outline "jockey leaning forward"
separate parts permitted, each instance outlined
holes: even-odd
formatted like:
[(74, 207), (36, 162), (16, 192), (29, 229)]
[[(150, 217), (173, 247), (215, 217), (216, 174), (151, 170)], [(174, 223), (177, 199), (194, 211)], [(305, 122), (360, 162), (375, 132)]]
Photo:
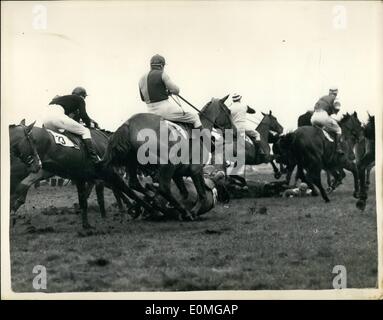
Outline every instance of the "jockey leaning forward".
[[(150, 71), (144, 74), (139, 81), (139, 89), (141, 100), (146, 103), (148, 112), (161, 116), (166, 120), (191, 124), (196, 129), (203, 129), (203, 127), (198, 114), (184, 111), (179, 103), (168, 98), (173, 94), (178, 95), (180, 91), (179, 87), (176, 85), (164, 71), (165, 64), (165, 59), (163, 56), (156, 54), (150, 59)], [(202, 134), (207, 136), (207, 131), (203, 130)], [(208, 141), (211, 142), (210, 135)]]
[[(89, 128), (90, 128), (92, 123), (97, 128), (98, 124), (88, 116), (86, 109), (85, 99), (87, 95), (86, 90), (81, 87), (76, 87), (70, 95), (58, 96), (54, 97), (49, 104), (48, 112), (43, 121), (44, 128), (55, 130), (64, 129), (70, 132), (81, 136), (85, 145), (91, 160), (94, 165), (98, 164), (99, 160), (91, 136)], [(85, 127), (76, 121), (84, 121)]]
[(233, 122), (237, 129), (239, 135), (245, 136), (246, 135), (252, 140), (256, 150), (256, 154), (260, 154), (267, 162), (269, 158), (269, 150), (268, 146), (266, 142), (261, 141), (260, 134), (255, 130), (250, 130), (247, 125), (247, 114), (254, 114), (256, 111), (244, 103), (242, 101), (242, 96), (238, 94), (234, 94), (232, 97), (233, 102), (230, 106), (231, 113), (233, 120)]
[(322, 97), (318, 100), (314, 107), (314, 112), (311, 118), (312, 125), (323, 127), (327, 131), (335, 133), (336, 152), (340, 154), (344, 153), (341, 148), (340, 139), (342, 132), (340, 127), (338, 123), (331, 115), (339, 113), (340, 107), (340, 102), (336, 98), (339, 90), (335, 87), (329, 89), (329, 94)]

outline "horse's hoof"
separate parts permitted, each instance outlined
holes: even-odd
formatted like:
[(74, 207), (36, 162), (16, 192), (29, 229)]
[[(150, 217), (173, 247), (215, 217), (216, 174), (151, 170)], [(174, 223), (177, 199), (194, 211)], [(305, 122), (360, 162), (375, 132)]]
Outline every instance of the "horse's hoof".
[(85, 230), (89, 230), (96, 229), (88, 223), (84, 224), (83, 225), (83, 229)]
[(356, 206), (359, 210), (364, 211), (366, 206), (366, 201), (364, 200), (358, 200), (356, 204)]
[(359, 199), (359, 194), (357, 192), (353, 192), (353, 197), (357, 199)]
[(330, 199), (325, 199), (325, 203), (329, 203), (330, 201)]
[(281, 173), (277, 172), (279, 173), (275, 173), (274, 176), (276, 180), (277, 178), (277, 180), (281, 178)]
[(326, 190), (327, 193), (329, 194), (333, 192), (334, 188), (330, 187), (329, 186)]

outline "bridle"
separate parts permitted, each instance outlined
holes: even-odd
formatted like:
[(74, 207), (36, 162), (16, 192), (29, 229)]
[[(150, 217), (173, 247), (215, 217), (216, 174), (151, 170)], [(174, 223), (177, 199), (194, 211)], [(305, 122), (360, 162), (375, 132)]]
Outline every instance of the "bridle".
[(41, 160), (37, 152), (32, 134), (30, 133), (32, 132), (27, 132), (26, 127), (22, 125), (23, 132), (30, 149), (33, 152), (30, 154), (25, 154), (21, 153), (19, 149), (15, 147), (21, 142), (21, 141), (16, 144), (16, 145), (11, 147), (11, 152), (12, 152), (14, 156), (18, 157), (24, 164), (28, 166), (28, 167), (32, 165), (35, 160), (37, 161), (40, 166), (41, 166)]

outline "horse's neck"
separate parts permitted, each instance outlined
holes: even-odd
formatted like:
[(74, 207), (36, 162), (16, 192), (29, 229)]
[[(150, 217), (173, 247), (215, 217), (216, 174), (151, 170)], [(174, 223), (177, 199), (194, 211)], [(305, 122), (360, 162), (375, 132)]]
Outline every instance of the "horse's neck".
[(256, 129), (260, 135), (262, 141), (268, 141), (269, 128), (269, 124), (262, 120)]
[(51, 141), (50, 136), (50, 135), (46, 129), (37, 127), (33, 127), (32, 132), (32, 134), (34, 138), (37, 150), (40, 155), (44, 152)]
[(199, 117), (203, 128), (207, 129), (212, 132), (213, 124), (215, 121), (215, 116), (211, 111), (210, 113), (208, 108), (204, 112), (199, 114)]

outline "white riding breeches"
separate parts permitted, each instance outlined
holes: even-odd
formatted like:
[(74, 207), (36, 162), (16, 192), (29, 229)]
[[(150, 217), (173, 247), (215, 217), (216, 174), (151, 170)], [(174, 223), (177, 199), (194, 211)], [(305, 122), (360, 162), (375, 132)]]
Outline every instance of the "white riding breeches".
[(323, 127), (329, 132), (333, 132), (339, 135), (343, 132), (342, 131), (338, 123), (335, 119), (330, 116), (329, 116), (327, 112), (323, 110), (315, 110), (311, 118), (311, 121), (312, 125)]
[(172, 102), (168, 99), (161, 101), (147, 104), (147, 109), (149, 113), (153, 113), (157, 115), (161, 116), (167, 120), (171, 121), (188, 123), (192, 123), (195, 129), (202, 125), (200, 120), (198, 114), (193, 113), (189, 112), (184, 112), (181, 107)]
[(86, 127), (77, 122), (66, 115), (62, 106), (58, 105), (49, 105), (46, 110), (46, 114), (43, 120), (44, 127), (48, 129), (55, 130), (64, 129), (72, 133), (79, 135), (84, 139), (91, 139), (90, 130)]

